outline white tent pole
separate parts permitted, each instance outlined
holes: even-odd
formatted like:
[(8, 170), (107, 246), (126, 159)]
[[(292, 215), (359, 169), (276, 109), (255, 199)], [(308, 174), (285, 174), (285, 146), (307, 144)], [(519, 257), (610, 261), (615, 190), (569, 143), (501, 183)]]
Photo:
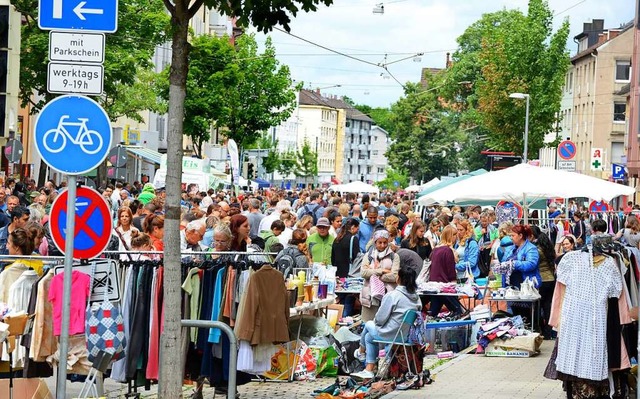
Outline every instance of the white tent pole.
[(523, 201), (524, 219), (524, 223), (527, 224), (529, 223), (529, 216), (528, 214), (529, 210), (526, 193), (523, 193)]

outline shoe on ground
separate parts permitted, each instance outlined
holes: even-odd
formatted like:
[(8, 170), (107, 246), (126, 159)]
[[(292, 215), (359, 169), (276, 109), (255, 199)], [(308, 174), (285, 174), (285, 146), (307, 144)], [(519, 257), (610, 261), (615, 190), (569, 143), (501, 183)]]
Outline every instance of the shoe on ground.
[(359, 361), (364, 363), (366, 360), (366, 354), (361, 352), (359, 347), (354, 352), (354, 357)]
[(363, 380), (372, 379), (376, 376), (375, 375), (372, 371), (364, 370), (363, 371), (356, 373), (352, 373), (351, 376), (352, 377), (354, 378)]

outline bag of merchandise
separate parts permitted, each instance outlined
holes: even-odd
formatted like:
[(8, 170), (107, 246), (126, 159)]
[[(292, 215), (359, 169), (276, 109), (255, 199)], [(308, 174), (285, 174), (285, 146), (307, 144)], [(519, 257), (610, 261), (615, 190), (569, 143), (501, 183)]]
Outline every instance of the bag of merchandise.
[(316, 361), (316, 366), (315, 375), (320, 376), (335, 377), (338, 373), (340, 355), (332, 345), (327, 347), (310, 347)]
[(302, 381), (310, 379), (314, 379), (316, 374), (316, 359), (311, 349), (302, 341), (298, 341), (297, 346), (295, 350), (298, 357), (298, 362), (294, 374), (294, 380), (298, 381)]
[[(278, 351), (271, 357), (271, 366), (270, 370), (264, 373), (265, 378), (273, 380), (287, 380), (291, 372), (291, 365), (293, 365), (295, 360), (294, 358), (295, 354), (294, 351), (288, 351), (286, 344), (283, 344), (278, 346)], [(295, 347), (295, 343), (293, 341), (290, 346)]]

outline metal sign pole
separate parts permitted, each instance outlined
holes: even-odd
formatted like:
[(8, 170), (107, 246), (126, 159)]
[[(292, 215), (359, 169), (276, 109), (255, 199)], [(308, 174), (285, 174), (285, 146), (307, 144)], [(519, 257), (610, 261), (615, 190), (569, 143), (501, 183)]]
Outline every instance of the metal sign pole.
[(73, 256), (74, 243), (76, 194), (76, 187), (77, 177), (74, 175), (68, 175), (68, 188), (65, 250), (65, 258), (63, 288), (62, 319), (59, 352), (60, 352), (58, 368), (56, 396), (57, 399), (66, 399), (67, 362), (69, 343), (70, 309), (72, 286)]

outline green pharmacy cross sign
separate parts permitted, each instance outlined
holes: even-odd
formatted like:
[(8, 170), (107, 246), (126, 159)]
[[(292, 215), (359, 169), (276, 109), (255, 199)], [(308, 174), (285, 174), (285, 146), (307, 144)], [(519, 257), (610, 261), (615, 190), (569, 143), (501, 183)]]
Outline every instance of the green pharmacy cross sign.
[(596, 159), (596, 160), (592, 162), (593, 167), (596, 169), (600, 169), (602, 165), (600, 161)]

